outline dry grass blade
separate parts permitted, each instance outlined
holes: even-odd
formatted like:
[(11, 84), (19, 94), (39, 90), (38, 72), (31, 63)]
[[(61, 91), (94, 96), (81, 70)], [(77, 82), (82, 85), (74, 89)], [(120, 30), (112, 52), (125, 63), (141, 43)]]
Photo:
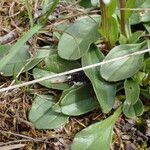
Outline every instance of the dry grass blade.
[(11, 145), (5, 146), (0, 147), (0, 150), (10, 150), (22, 148), (26, 146), (26, 144), (15, 144)]

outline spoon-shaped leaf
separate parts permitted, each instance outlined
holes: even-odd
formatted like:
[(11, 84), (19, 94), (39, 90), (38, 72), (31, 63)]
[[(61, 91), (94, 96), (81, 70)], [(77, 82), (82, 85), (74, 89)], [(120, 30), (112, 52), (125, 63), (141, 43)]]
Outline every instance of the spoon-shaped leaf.
[[(92, 68), (84, 71), (88, 77), (91, 81), (95, 92), (98, 100), (103, 112), (108, 113), (112, 108), (115, 100), (116, 88), (116, 84), (112, 84), (105, 81), (100, 77), (98, 68)], [(97, 63), (102, 61), (104, 57), (102, 53), (93, 45), (89, 48), (91, 49), (82, 57), (82, 66), (85, 66)]]
[(112, 140), (113, 128), (115, 123), (119, 116), (121, 112), (121, 111), (120, 107), (113, 115), (108, 118), (104, 120), (94, 124), (84, 129), (80, 132), (76, 134), (75, 138), (74, 138), (71, 150), (108, 150), (110, 149), (110, 145)]
[(126, 98), (126, 102), (129, 104), (133, 104), (132, 105), (136, 103), (138, 101), (140, 93), (140, 88), (139, 84), (135, 81), (131, 79), (127, 79), (126, 81), (125, 79), (124, 86)]
[[(132, 25), (137, 24), (142, 22), (147, 23), (150, 21), (150, 12), (148, 10), (150, 7), (150, 5), (149, 0), (139, 0), (135, 2), (137, 3), (136, 4), (135, 8), (140, 8), (144, 10), (138, 11), (133, 11), (133, 12), (130, 18), (130, 22)], [(130, 4), (130, 1), (129, 2)]]
[(65, 31), (61, 37), (58, 46), (58, 53), (61, 58), (69, 60), (76, 60), (83, 56), (84, 54), (89, 48), (91, 44), (92, 43), (98, 40), (99, 36), (98, 29), (98, 23), (100, 18), (99, 16), (95, 17), (94, 17), (90, 16), (92, 17), (87, 17), (79, 19), (66, 30)]
[(51, 56), (46, 58), (45, 61), (45, 65), (46, 69), (52, 72), (58, 73), (71, 70), (77, 68), (81, 67), (79, 63), (76, 61), (68, 61), (63, 59), (58, 56), (58, 54), (53, 54), (55, 55), (51, 55)]
[(142, 101), (140, 99), (133, 105), (127, 103), (129, 102), (126, 101), (124, 102), (123, 107), (123, 113), (127, 116), (125, 117), (134, 118), (143, 114), (144, 110), (144, 107)]
[(67, 115), (76, 116), (87, 113), (87, 112), (91, 111), (97, 107), (98, 105), (97, 99), (94, 97), (92, 92), (91, 91), (91, 86), (89, 85), (86, 85), (76, 88), (73, 89), (67, 93), (65, 94), (67, 95), (63, 95), (63, 97), (60, 102), (59, 105), (61, 108), (62, 113), (66, 114)]
[(50, 108), (54, 105), (53, 98), (51, 96), (47, 95), (40, 95), (36, 96), (31, 108), (30, 112), (29, 113), (29, 119), (33, 124), (36, 128), (41, 129), (52, 129), (57, 128), (65, 124), (68, 120), (68, 116), (64, 115), (60, 113), (55, 112)]
[[(67, 79), (67, 76), (63, 76), (55, 78), (47, 80), (45, 80), (38, 83), (48, 88), (63, 90), (67, 89), (71, 86), (70, 85), (66, 83)], [(56, 74), (54, 73), (43, 69), (35, 68), (34, 67), (33, 72), (34, 79), (38, 79), (44, 77)]]
[[(143, 63), (143, 54), (139, 55), (133, 56), (128, 57), (118, 60), (115, 61), (110, 63), (104, 64), (101, 66), (100, 71), (101, 75), (105, 80), (110, 81), (119, 81), (128, 78), (132, 76), (136, 73), (138, 72), (141, 67)], [(112, 49), (107, 55), (104, 60), (105, 61), (116, 58), (126, 55), (142, 50), (145, 44), (146, 43), (142, 43), (138, 44), (126, 44), (117, 46)]]

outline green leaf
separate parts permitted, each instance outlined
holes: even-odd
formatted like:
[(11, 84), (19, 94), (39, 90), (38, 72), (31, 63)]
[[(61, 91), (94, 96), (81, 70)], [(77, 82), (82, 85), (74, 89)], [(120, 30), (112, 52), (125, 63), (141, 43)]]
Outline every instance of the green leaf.
[(127, 38), (127, 37), (122, 34), (120, 34), (119, 41), (120, 46), (121, 45), (126, 44), (128, 39)]
[(81, 87), (79, 87), (74, 89), (69, 91), (69, 92), (64, 95), (59, 104), (60, 107), (62, 112), (63, 113), (67, 115), (74, 116), (76, 116), (87, 113), (87, 112), (91, 111), (97, 107), (98, 105), (98, 103), (91, 90), (91, 86), (89, 85), (85, 85)]
[(65, 124), (68, 120), (68, 116), (58, 113), (54, 112), (51, 108), (54, 104), (53, 99), (51, 96), (47, 95), (39, 95), (37, 96), (36, 96), (32, 105), (31, 109), (29, 113), (29, 119), (37, 129), (52, 129), (60, 127)]
[(143, 23), (144, 26), (148, 32), (149, 34), (150, 32), (150, 22), (145, 22), (147, 23)]
[(41, 61), (43, 60), (50, 55), (55, 53), (56, 52), (52, 49), (51, 48), (47, 50), (44, 50), (42, 47), (40, 51), (40, 49), (38, 50), (37, 51), (35, 55), (36, 56), (34, 56), (27, 61), (30, 61), (29, 64), (26, 65), (24, 70), (23, 71), (23, 72), (27, 71), (31, 69), (35, 66)]
[[(116, 84), (112, 84), (105, 81), (100, 77), (98, 68), (92, 68), (84, 71), (88, 77), (91, 81), (98, 100), (103, 112), (106, 113), (108, 113), (112, 108), (114, 104), (116, 91)], [(98, 48), (96, 48), (93, 44), (90, 48), (90, 49), (82, 58), (82, 66), (85, 66), (101, 62), (102, 61), (104, 57), (102, 53), (103, 52), (100, 52)]]
[(146, 34), (144, 33), (146, 32), (141, 31), (137, 31), (135, 32), (129, 37), (128, 42), (130, 44), (134, 44), (138, 43), (139, 39)]
[(136, 11), (134, 11), (131, 16), (130, 18), (130, 22), (132, 25), (137, 24), (141, 22), (149, 22), (150, 20), (150, 11), (149, 11), (145, 8), (150, 8), (150, 5), (149, 0), (144, 0), (140, 2), (137, 2), (140, 0), (137, 0), (136, 3), (137, 3), (135, 7), (136, 8), (141, 8), (142, 10), (142, 8), (146, 10)]
[(88, 8), (92, 7), (91, 0), (82, 0), (79, 2), (80, 6), (87, 8)]
[[(132, 76), (139, 71), (139, 70), (142, 66), (143, 62), (143, 54), (140, 55), (132, 56), (118, 60), (105, 64), (102, 65), (100, 71), (101, 75), (105, 80), (110, 81), (119, 81), (128, 78)], [(139, 51), (141, 51), (144, 47), (145, 43), (141, 43), (139, 44), (126, 44), (117, 46), (112, 49), (107, 55), (104, 60), (105, 61), (120, 57), (126, 55)]]
[(138, 83), (131, 79), (126, 79), (124, 83), (124, 86), (126, 98), (126, 102), (130, 105), (132, 104), (133, 105), (138, 101), (140, 93), (140, 87)]
[(136, 7), (138, 7), (142, 5), (145, 1), (146, 0), (139, 0), (137, 1), (136, 2)]
[(144, 111), (144, 107), (142, 102), (143, 101), (139, 100), (133, 105), (128, 104), (128, 102), (126, 101), (124, 102), (123, 107), (123, 113), (124, 113), (126, 117), (130, 118), (134, 118), (138, 116), (141, 116), (142, 115)]
[(135, 74), (132, 78), (132, 79), (138, 83), (138, 84), (142, 86), (143, 85), (143, 81), (146, 75), (146, 73), (139, 71), (139, 72)]
[(53, 0), (44, 0), (43, 4), (42, 5), (42, 14), (46, 13), (49, 9), (53, 3)]
[(53, 2), (50, 0), (52, 3), (50, 3), (49, 8), (45, 14), (41, 17), (39, 22), (43, 25), (47, 24), (46, 23), (49, 19), (49, 18), (54, 11), (57, 6), (59, 2), (59, 0), (53, 0)]
[(109, 23), (109, 38), (111, 46), (115, 46), (116, 43), (118, 39), (119, 32), (119, 28), (118, 23), (115, 17), (110, 17), (108, 21)]
[(80, 6), (81, 6), (85, 8), (90, 8), (95, 7), (99, 5), (99, 0), (82, 0), (79, 2)]
[(115, 123), (119, 116), (121, 112), (121, 111), (120, 107), (113, 115), (108, 118), (104, 120), (89, 126), (78, 133), (76, 135), (73, 141), (73, 143), (71, 149), (72, 150), (108, 150), (110, 149), (110, 145), (112, 140), (113, 128)]
[[(1, 74), (4, 76), (11, 76), (15, 73), (18, 73), (24, 66), (27, 62), (30, 57), (30, 54), (28, 52), (29, 46), (22, 46), (21, 51), (18, 52), (17, 55), (16, 55), (13, 57), (11, 59), (6, 65), (4, 68), (0, 69)], [(10, 51), (11, 46), (9, 45), (5, 45), (3, 46), (4, 45), (0, 46), (0, 59), (3, 59)]]
[(144, 71), (150, 72), (150, 57), (148, 58), (144, 61)]
[[(3, 76), (11, 76), (15, 74), (17, 74), (21, 71), (22, 73), (31, 69), (36, 65), (50, 53), (50, 51), (46, 50), (47, 51), (43, 50), (42, 51), (38, 50), (34, 57), (31, 57), (28, 51), (29, 47), (30, 46), (24, 45), (23, 47), (22, 45), (21, 51), (18, 52), (15, 56), (11, 58), (10, 62), (7, 63), (5, 68), (4, 68), (1, 70), (0, 71)], [(10, 45), (2, 45), (4, 46), (0, 46), (0, 59), (1, 59), (10, 52), (10, 47), (11, 49)]]
[(98, 40), (99, 36), (99, 34), (97, 30), (98, 28), (98, 24), (100, 17), (100, 16), (95, 17), (89, 16), (91, 17), (87, 17), (81, 18), (79, 19), (66, 30), (65, 31), (61, 37), (61, 38), (58, 45), (58, 53), (61, 58), (69, 60), (76, 60), (83, 56), (88, 50), (91, 44), (92, 43)]
[(71, 88), (66, 89), (63, 91), (59, 100), (52, 108), (55, 112), (63, 113), (62, 112), (62, 111), (60, 107), (60, 103), (61, 101), (64, 97), (65, 96), (71, 91), (76, 89), (79, 88), (78, 86), (74, 85), (70, 87)]
[[(26, 45), (22, 47), (22, 51), (19, 51), (17, 55), (14, 56), (11, 60), (11, 62), (6, 65), (6, 67), (1, 70), (1, 74), (4, 76), (11, 76), (15, 74), (18, 74), (21, 70), (21, 73), (25, 72), (31, 69), (35, 66), (41, 61), (47, 57), (52, 54), (54, 54), (55, 51), (53, 49), (49, 48), (46, 51), (44, 48), (38, 49), (35, 55), (36, 56), (31, 57), (28, 51), (29, 47)], [(0, 52), (0, 58), (7, 54), (9, 52), (10, 48), (10, 46), (6, 45), (2, 46), (0, 46), (0, 50), (3, 46), (4, 49), (1, 51)]]
[[(55, 78), (47, 80), (45, 80), (38, 83), (48, 88), (56, 89), (60, 90), (64, 90), (69, 88), (70, 86), (70, 85), (66, 83), (67, 79), (67, 76), (63, 76)], [(34, 67), (33, 72), (34, 79), (38, 79), (44, 77), (51, 76), (49, 75), (54, 75), (55, 73), (42, 69), (36, 68), (35, 69)]]
[[(136, 0), (127, 0), (125, 8), (130, 9), (134, 8), (136, 3)], [(125, 18), (126, 20), (131, 16), (133, 11), (129, 10), (126, 10), (125, 13)]]
[(45, 61), (45, 66), (46, 70), (48, 70), (52, 72), (58, 73), (71, 70), (77, 68), (81, 67), (81, 65), (76, 61), (68, 61), (63, 59), (58, 56), (58, 54), (53, 54), (55, 55), (51, 55), (51, 56), (46, 58)]
[(141, 87), (141, 95), (142, 95), (148, 99), (150, 99), (150, 87), (145, 88), (147, 89), (142, 89)]
[(110, 50), (110, 47), (114, 47), (116, 42), (118, 39), (119, 28), (119, 24), (117, 18), (117, 17), (114, 13), (116, 9), (117, 1), (115, 0), (111, 0), (110, 2), (109, 0), (109, 4), (106, 0), (106, 2), (100, 1), (101, 7), (101, 17), (102, 15), (101, 27), (99, 29), (100, 34), (101, 34), (109, 46), (109, 48)]
[(114, 13), (116, 9), (117, 3), (117, 1), (115, 0), (110, 0), (110, 2), (107, 6), (106, 4), (106, 11), (108, 12), (105, 12), (109, 15), (107, 16), (112, 16)]
[(66, 22), (56, 25), (54, 30), (55, 30), (57, 31), (53, 32), (53, 36), (58, 38), (59, 39), (60, 39), (62, 34), (69, 26), (70, 25)]
[(7, 64), (11, 63), (11, 59), (17, 55), (20, 50), (21, 52), (22, 48), (27, 41), (36, 33), (42, 28), (42, 25), (37, 25), (35, 26), (28, 31), (24, 36), (17, 41), (17, 43), (14, 43), (16, 44), (12, 46), (8, 54), (3, 57), (0, 61), (0, 70), (4, 69), (5, 68)]

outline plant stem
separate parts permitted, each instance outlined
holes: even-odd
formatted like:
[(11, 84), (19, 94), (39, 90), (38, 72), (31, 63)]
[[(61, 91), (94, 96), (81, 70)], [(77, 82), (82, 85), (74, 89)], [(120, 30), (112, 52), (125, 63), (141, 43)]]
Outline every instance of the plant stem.
[(121, 34), (125, 36), (126, 36), (125, 27), (126, 22), (125, 21), (125, 13), (123, 9), (121, 8), (125, 8), (125, 0), (119, 0), (120, 4), (120, 10), (121, 24), (120, 22), (121, 30)]
[(106, 44), (107, 44), (108, 49), (111, 49), (111, 45), (109, 39), (109, 29), (108, 20), (109, 18), (108, 17), (106, 5), (104, 4), (103, 0), (100, 0), (100, 4), (101, 14), (101, 18), (102, 22), (101, 20), (102, 23), (101, 24), (103, 36), (104, 36)]

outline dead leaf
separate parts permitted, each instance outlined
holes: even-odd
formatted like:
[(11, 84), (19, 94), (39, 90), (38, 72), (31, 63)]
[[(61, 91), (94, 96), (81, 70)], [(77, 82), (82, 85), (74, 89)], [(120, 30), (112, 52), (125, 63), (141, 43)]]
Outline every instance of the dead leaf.
[(11, 150), (21, 148), (26, 146), (26, 144), (15, 144), (11, 145), (5, 146), (0, 147), (0, 150)]

